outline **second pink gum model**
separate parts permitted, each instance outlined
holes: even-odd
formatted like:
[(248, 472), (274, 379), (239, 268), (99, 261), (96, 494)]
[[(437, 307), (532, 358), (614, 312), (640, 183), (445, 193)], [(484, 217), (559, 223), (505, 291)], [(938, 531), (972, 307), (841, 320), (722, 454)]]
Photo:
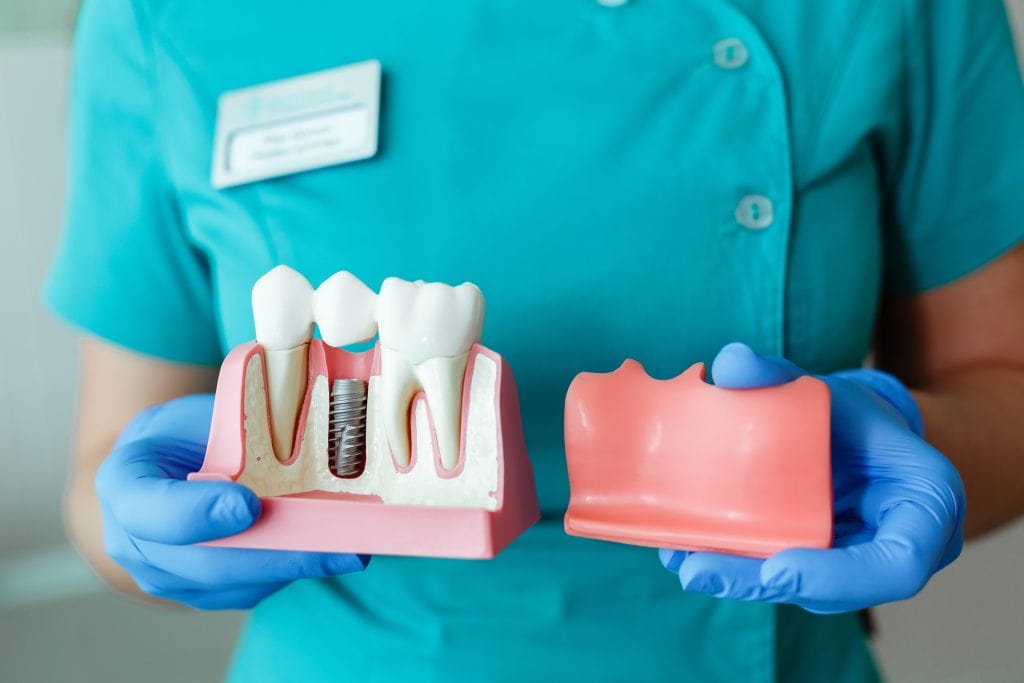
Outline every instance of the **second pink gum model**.
[[(423, 412), (417, 410), (423, 394), (414, 397), (409, 413), (413, 431), (429, 429), (433, 454), (417, 452), (424, 440), (412, 439), (412, 459), (405, 468), (388, 459), (397, 477), (428, 466), (439, 479), (458, 479), (465, 471), (470, 384), (481, 358), (494, 368), (493, 422), (484, 425), (497, 447), (497, 478), (488, 507), (400, 504), (383, 502), (379, 495), (325, 490), (311, 490), (279, 495), (261, 496), (262, 514), (248, 531), (209, 544), (233, 547), (464, 558), (491, 558), (540, 518), (534, 482), (523, 439), (516, 385), (505, 359), (477, 343), (470, 351), (463, 391), (462, 438), (458, 464), (449, 471), (441, 467), (434, 431), (420, 420)], [(262, 405), (268, 405), (265, 383), (249, 386), (251, 363), (258, 362), (266, 375), (263, 347), (253, 341), (235, 348), (223, 363), (218, 381), (209, 443), (202, 469), (188, 477), (194, 481), (245, 481), (246, 468), (259, 469), (265, 457), (247, 453), (246, 394), (258, 390), (264, 393)], [(298, 419), (291, 456), (279, 464), (283, 471), (300, 465), (300, 446), (307, 440), (306, 425), (318, 378), (357, 378), (366, 382), (380, 374), (380, 345), (361, 353), (353, 353), (313, 340), (309, 342), (307, 387)]]
[(828, 548), (832, 539), (832, 491), (829, 437), (830, 394), (825, 382), (806, 376), (784, 385), (752, 389), (725, 389), (707, 384), (703, 364), (696, 364), (674, 379), (654, 380), (637, 361), (629, 360), (611, 374), (582, 373), (570, 384), (565, 407), (565, 439), (571, 498), (564, 524), (568, 534), (637, 545), (763, 557), (793, 547)]

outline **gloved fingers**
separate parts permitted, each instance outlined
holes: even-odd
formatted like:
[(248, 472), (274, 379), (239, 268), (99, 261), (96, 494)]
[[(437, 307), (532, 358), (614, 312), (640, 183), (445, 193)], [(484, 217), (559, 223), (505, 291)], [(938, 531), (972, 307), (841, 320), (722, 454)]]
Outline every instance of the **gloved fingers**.
[(226, 590), (214, 591), (188, 591), (180, 594), (173, 599), (179, 602), (199, 610), (245, 610), (252, 609), (266, 598), (286, 586), (288, 582), (265, 584), (248, 586)]
[(909, 425), (908, 419), (892, 403), (858, 380), (852, 379), (853, 372), (829, 374), (822, 378), (828, 385), (831, 393), (832, 441), (833, 449), (848, 448), (854, 451), (859, 448), (864, 449), (879, 443), (891, 444), (896, 448), (902, 450), (917, 448), (923, 442)]
[(870, 542), (874, 537), (874, 528), (866, 526), (862, 520), (846, 520), (836, 519), (834, 526), (834, 536), (833, 547), (845, 547)]
[(857, 368), (835, 372), (830, 375), (830, 380), (847, 381), (853, 383), (870, 392), (878, 402), (878, 406), (917, 436), (922, 436), (924, 430), (923, 417), (911, 393), (899, 379), (888, 373), (875, 369)]
[(368, 556), (342, 553), (324, 553), (174, 545), (139, 542), (138, 545), (148, 564), (192, 584), (217, 588), (237, 587), (247, 585), (286, 582), (309, 578), (324, 578), (363, 570), (369, 562)]
[(230, 536), (247, 528), (259, 517), (260, 505), (258, 497), (244, 486), (227, 482), (190, 482), (169, 478), (160, 461), (168, 445), (155, 439), (145, 439), (127, 443), (114, 450), (99, 468), (95, 482), (97, 493), (104, 507), (104, 513), (113, 516), (113, 522), (137, 539), (167, 544), (188, 544)]
[(674, 574), (678, 574), (679, 567), (684, 560), (691, 554), (689, 551), (681, 550), (676, 550), (664, 548), (659, 549), (659, 559), (663, 567), (670, 572)]
[(762, 560), (709, 552), (696, 552), (690, 554), (680, 565), (678, 573), (682, 588), (689, 592), (695, 592), (722, 598), (752, 601), (775, 601), (780, 597), (773, 587), (763, 585), (761, 579)]
[(915, 569), (910, 570), (893, 559), (901, 554), (903, 549), (891, 541), (874, 541), (869, 543), (827, 550), (799, 549), (784, 551), (768, 560), (762, 570), (762, 583), (773, 588), (784, 602), (796, 604), (813, 613), (830, 614), (859, 610), (887, 602), (903, 599), (916, 593), (927, 577)]
[(261, 583), (325, 578), (364, 570), (369, 561), (368, 556), (343, 553), (325, 553), (225, 548), (206, 548), (201, 556), (203, 561), (192, 564), (185, 569), (188, 575), (204, 582), (218, 584)]
[(797, 603), (812, 612), (831, 613), (862, 609), (886, 602), (909, 598), (918, 592), (940, 565), (950, 539), (949, 535), (940, 532), (931, 513), (914, 503), (904, 503), (891, 508), (885, 515), (875, 536), (870, 542), (826, 550), (799, 549), (783, 551), (766, 560), (761, 570), (762, 583), (780, 593), (784, 601)]
[(786, 383), (806, 374), (803, 370), (791, 362), (781, 357), (762, 356), (743, 343), (731, 343), (721, 349), (712, 363), (712, 378), (716, 386), (735, 389), (773, 386)]
[[(147, 594), (202, 609), (247, 609), (275, 591), (297, 579), (306, 578), (321, 578), (363, 569), (369, 563), (369, 557), (364, 555), (294, 553), (217, 548), (175, 546), (129, 541), (135, 550), (115, 558), (128, 572), (140, 589)], [(289, 571), (267, 566), (266, 558), (274, 556), (289, 567)], [(253, 559), (257, 567), (248, 566)]]
[(936, 571), (942, 570), (958, 558), (962, 552), (964, 543), (964, 533), (963, 526), (964, 518), (960, 516), (952, 533), (950, 541), (947, 545), (939, 561)]
[(257, 605), (260, 601), (290, 583), (285, 581), (234, 586), (212, 586), (194, 583), (155, 567), (145, 566), (135, 568), (130, 573), (138, 588), (148, 595), (184, 604), (194, 608), (208, 610), (231, 609), (248, 609)]
[[(868, 525), (880, 529), (875, 535), (894, 529), (901, 520), (913, 514), (917, 527), (905, 531), (911, 538), (934, 537), (952, 540), (962, 519), (965, 508), (959, 477), (950, 463), (944, 472), (926, 467), (919, 470), (911, 466), (888, 472), (888, 478), (874, 481), (865, 485), (861, 493), (858, 512)], [(911, 453), (905, 457), (908, 462), (919, 454)]]
[(107, 458), (116, 453), (121, 453), (121, 465), (146, 466), (154, 474), (170, 479), (185, 480), (189, 474), (200, 469), (205, 458), (206, 444), (182, 439), (172, 436), (153, 435), (125, 442), (111, 451)]
[(835, 517), (862, 520), (862, 510), (863, 490), (871, 481), (862, 467), (858, 467), (851, 464), (851, 459), (842, 452), (832, 449), (832, 456), (833, 504)]
[[(935, 558), (928, 568), (928, 577), (945, 567), (959, 557), (963, 547), (963, 526), (965, 507), (962, 485), (954, 466), (943, 458), (944, 465), (948, 470), (945, 476), (933, 471), (927, 481), (922, 481), (914, 488), (905, 483), (888, 485), (894, 490), (887, 495), (883, 490), (876, 494), (884, 506), (880, 508), (878, 530), (874, 539), (891, 539), (913, 547), (922, 560), (931, 557)], [(875, 491), (883, 486), (871, 487), (873, 496)]]

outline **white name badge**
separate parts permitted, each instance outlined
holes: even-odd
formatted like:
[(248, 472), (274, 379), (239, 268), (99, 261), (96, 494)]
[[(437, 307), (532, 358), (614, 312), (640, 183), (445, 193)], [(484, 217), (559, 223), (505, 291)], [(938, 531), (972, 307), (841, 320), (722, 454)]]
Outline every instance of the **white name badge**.
[(370, 60), (354, 64), (223, 93), (218, 102), (211, 181), (214, 188), (222, 188), (373, 157), (377, 152), (381, 67), (378, 61)]

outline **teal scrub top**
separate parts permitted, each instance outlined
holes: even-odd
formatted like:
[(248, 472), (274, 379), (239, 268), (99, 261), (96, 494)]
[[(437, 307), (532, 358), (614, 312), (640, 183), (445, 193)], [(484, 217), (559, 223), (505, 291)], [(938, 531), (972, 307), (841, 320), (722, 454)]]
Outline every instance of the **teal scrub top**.
[[(1024, 187), (1024, 96), (1006, 14), (1000, 0), (723, 0), (362, 2), (85, 0), (78, 23), (72, 99), (70, 193), (65, 236), (46, 296), (58, 314), (101, 338), (159, 358), (216, 365), (230, 348), (254, 337), (249, 296), (253, 281), (276, 264), (287, 263), (316, 283), (345, 268), (376, 289), (386, 276), (479, 284), (488, 302), (482, 341), (509, 359), (520, 389), (524, 425), (543, 512), (542, 520), (492, 562), (376, 557), (366, 572), (333, 580), (296, 582), (252, 610), (228, 675), (236, 681), (869, 681), (877, 678), (858, 615), (814, 616), (795, 608), (725, 601), (683, 593), (652, 550), (567, 537), (561, 527), (568, 491), (561, 427), (564, 392), (576, 372), (613, 370), (626, 356), (639, 359), (655, 377), (669, 377), (736, 339), (820, 373), (860, 365), (867, 354), (881, 296), (925, 291), (957, 279), (1011, 248), (1024, 234), (1019, 194)], [(366, 60), (379, 59), (384, 73), (379, 154), (370, 159), (216, 191), (209, 181), (218, 96), (226, 91)]]

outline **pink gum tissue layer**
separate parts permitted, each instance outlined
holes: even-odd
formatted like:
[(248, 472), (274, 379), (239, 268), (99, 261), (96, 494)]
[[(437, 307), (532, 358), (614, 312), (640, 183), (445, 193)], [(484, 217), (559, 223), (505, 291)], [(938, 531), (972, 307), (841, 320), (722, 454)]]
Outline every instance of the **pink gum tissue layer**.
[(654, 380), (637, 361), (628, 360), (617, 370), (608, 374), (582, 373), (570, 384), (565, 409), (565, 439), (571, 498), (564, 524), (568, 534), (644, 546), (713, 551), (764, 558), (778, 551), (795, 547), (828, 548), (832, 539), (832, 491), (829, 438), (830, 395), (826, 383), (808, 376), (774, 388), (726, 389), (707, 384), (701, 363), (670, 380)]

